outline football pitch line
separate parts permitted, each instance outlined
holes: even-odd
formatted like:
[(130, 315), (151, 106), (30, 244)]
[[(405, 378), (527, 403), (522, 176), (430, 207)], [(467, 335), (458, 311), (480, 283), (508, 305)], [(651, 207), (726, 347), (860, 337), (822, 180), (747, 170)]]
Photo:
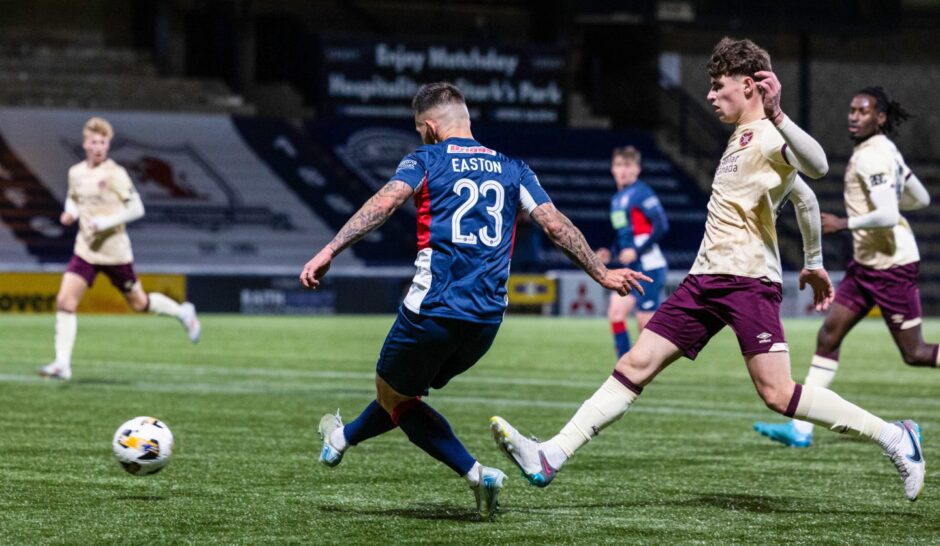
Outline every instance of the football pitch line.
[[(130, 380), (97, 383), (93, 378), (84, 384), (80, 378), (69, 384), (60, 385), (32, 374), (0, 374), (0, 383), (47, 384), (56, 388), (77, 388), (88, 387), (126, 388), (172, 394), (232, 395), (299, 395), (324, 394), (331, 398), (364, 400), (372, 394), (373, 373), (326, 370), (299, 370), (276, 368), (232, 368), (200, 367), (162, 362), (127, 362), (92, 360), (82, 364), (95, 366), (99, 372), (102, 368), (124, 371), (168, 372), (174, 378), (187, 377), (186, 383)], [(544, 378), (480, 376), (462, 376), (454, 379), (454, 383), (469, 385), (566, 388), (575, 388), (582, 391), (578, 401), (549, 400), (537, 398), (514, 398), (456, 395), (435, 391), (432, 399), (442, 404), (450, 404), (499, 407), (533, 407), (557, 410), (575, 410), (601, 382), (599, 381), (558, 380)], [(760, 418), (763, 412), (751, 403), (737, 404), (704, 399), (701, 404), (674, 401), (664, 404), (658, 400), (632, 407), (630, 412), (670, 415), (698, 415), (716, 418), (731, 419)], [(897, 406), (898, 399), (888, 396), (867, 394), (853, 398), (863, 402)], [(275, 379), (333, 379), (341, 382), (299, 384), (295, 381), (286, 384)], [(913, 407), (940, 406), (940, 400), (922, 398), (911, 402)], [(670, 390), (702, 389), (699, 385), (667, 385)], [(190, 380), (193, 376), (218, 379), (222, 382), (194, 382)], [(226, 382), (225, 378), (233, 377), (253, 379), (245, 382)]]
[[(357, 392), (346, 390), (337, 390), (337, 385), (312, 385), (304, 387), (285, 387), (262, 385), (235, 385), (194, 383), (176, 384), (135, 381), (111, 385), (117, 388), (131, 388), (161, 393), (176, 394), (204, 394), (208, 395), (223, 394), (297, 394), (328, 393), (331, 398), (349, 398), (364, 401), (373, 390), (364, 388)], [(531, 399), (516, 399), (470, 396), (459, 396), (435, 393), (432, 401), (443, 404), (471, 405), (478, 406), (531, 407), (574, 410), (580, 406), (581, 402), (571, 402)], [(753, 412), (718, 410), (701, 406), (669, 406), (658, 405), (650, 407), (634, 407), (629, 411), (640, 413), (696, 415), (732, 419), (738, 419), (755, 416)], [(0, 374), (0, 382), (37, 384), (47, 382), (41, 378), (30, 375)], [(74, 385), (62, 385), (61, 388), (78, 388), (82, 383), (78, 382)]]

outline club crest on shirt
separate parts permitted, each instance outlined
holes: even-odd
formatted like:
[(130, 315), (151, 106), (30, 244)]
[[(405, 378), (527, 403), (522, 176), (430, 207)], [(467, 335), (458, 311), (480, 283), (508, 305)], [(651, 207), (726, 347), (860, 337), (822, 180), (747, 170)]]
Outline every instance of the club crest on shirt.
[(97, 185), (100, 190), (102, 190), (106, 188), (107, 186), (107, 180), (103, 179), (99, 181)]
[(739, 140), (739, 145), (743, 147), (747, 145), (752, 140), (754, 135), (753, 131), (748, 130), (744, 132), (741, 136)]

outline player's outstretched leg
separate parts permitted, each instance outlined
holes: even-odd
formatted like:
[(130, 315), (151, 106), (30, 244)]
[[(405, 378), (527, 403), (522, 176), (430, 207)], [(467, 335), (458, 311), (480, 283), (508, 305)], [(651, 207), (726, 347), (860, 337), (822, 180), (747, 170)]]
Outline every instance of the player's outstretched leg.
[(786, 410), (785, 415), (810, 421), (841, 433), (851, 433), (868, 438), (880, 445), (886, 455), (891, 459), (900, 475), (904, 485), (905, 493), (911, 502), (918, 499), (924, 488), (925, 464), (921, 444), (918, 425), (912, 421), (888, 423), (867, 411), (845, 400), (832, 391), (822, 388), (796, 384)]
[[(623, 416), (642, 391), (641, 387), (633, 383), (616, 368), (613, 373), (589, 399), (585, 401), (571, 419), (556, 436), (545, 442), (536, 442), (525, 437), (501, 417), (491, 418), (491, 429), (498, 448), (516, 464), (530, 484), (540, 487), (548, 486), (567, 460), (581, 447), (587, 443), (602, 430)], [(619, 362), (630, 362), (632, 352)]]
[(187, 331), (187, 335), (192, 343), (198, 343), (201, 333), (201, 325), (196, 312), (195, 307), (192, 303), (188, 302), (179, 303), (163, 294), (153, 292), (146, 295), (148, 303), (146, 310), (154, 314), (176, 317)]
[(495, 416), (490, 418), (490, 427), (498, 448), (504, 455), (520, 469), (523, 477), (527, 479), (530, 484), (539, 487), (546, 487), (552, 482), (559, 469), (554, 467), (549, 463), (539, 442), (525, 437), (502, 417)]
[(493, 519), (499, 507), (499, 495), (506, 475), (497, 469), (482, 466), (466, 449), (454, 433), (446, 419), (419, 398), (412, 398), (396, 404), (391, 413), (391, 418), (405, 433), (410, 441), (466, 479), (476, 497), (478, 510), (482, 519)]
[(396, 427), (389, 415), (377, 401), (372, 401), (360, 414), (356, 419), (344, 426), (340, 417), (338, 408), (335, 414), (327, 413), (321, 418), (318, 430), (323, 443), (319, 459), (324, 464), (330, 467), (336, 466), (342, 459), (343, 454), (348, 448), (393, 429)]
[[(781, 424), (758, 422), (754, 424), (754, 430), (770, 439), (790, 447), (803, 448), (809, 447), (812, 443), (814, 426), (811, 422), (796, 419)], [(803, 385), (824, 388), (828, 388), (835, 377), (838, 367), (838, 351), (830, 352), (825, 356), (821, 355), (817, 348), (817, 354), (813, 356), (810, 367)]]

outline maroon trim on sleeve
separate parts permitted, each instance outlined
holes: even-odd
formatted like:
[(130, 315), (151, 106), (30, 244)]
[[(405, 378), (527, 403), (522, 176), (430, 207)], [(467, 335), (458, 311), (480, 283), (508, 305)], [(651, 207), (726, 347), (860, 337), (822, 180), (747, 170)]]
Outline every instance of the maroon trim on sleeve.
[(781, 154), (783, 159), (787, 164), (791, 166), (788, 159), (786, 155), (786, 152), (788, 145), (787, 143), (784, 143), (781, 148)]

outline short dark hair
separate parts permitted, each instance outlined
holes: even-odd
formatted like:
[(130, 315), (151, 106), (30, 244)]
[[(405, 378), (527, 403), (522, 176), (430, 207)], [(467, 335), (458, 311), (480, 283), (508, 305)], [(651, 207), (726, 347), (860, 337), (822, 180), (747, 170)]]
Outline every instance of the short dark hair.
[(757, 71), (772, 70), (769, 53), (748, 39), (734, 39), (726, 36), (717, 43), (706, 66), (709, 76), (713, 78), (718, 78), (722, 76), (753, 76)]
[(466, 104), (464, 95), (456, 85), (448, 82), (435, 82), (422, 85), (417, 91), (412, 102), (412, 106), (416, 114), (420, 114), (440, 105), (451, 104)]
[(627, 146), (615, 148), (612, 153), (612, 160), (613, 160), (619, 157), (625, 159), (623, 160), (634, 162), (639, 165), (641, 162), (642, 157), (640, 152), (632, 144)]
[(903, 108), (899, 102), (890, 99), (884, 89), (880, 86), (870, 86), (857, 91), (855, 95), (865, 95), (870, 96), (875, 99), (876, 105), (876, 110), (886, 115), (886, 121), (880, 128), (881, 131), (889, 135), (893, 135), (899, 126), (910, 118), (911, 114)]

